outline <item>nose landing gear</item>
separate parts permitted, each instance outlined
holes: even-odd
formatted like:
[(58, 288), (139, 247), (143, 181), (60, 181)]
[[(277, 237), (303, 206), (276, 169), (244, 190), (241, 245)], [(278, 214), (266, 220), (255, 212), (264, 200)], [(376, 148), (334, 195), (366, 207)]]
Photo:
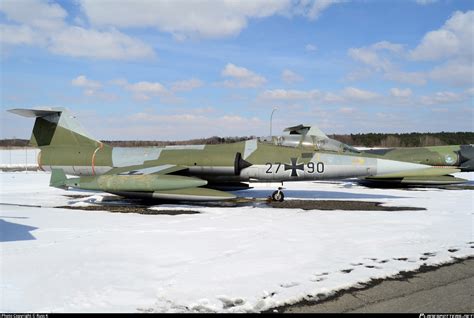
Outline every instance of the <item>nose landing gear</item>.
[(284, 202), (284, 195), (283, 191), (280, 191), (284, 188), (280, 187), (279, 186), (278, 190), (274, 191), (271, 196), (272, 201)]

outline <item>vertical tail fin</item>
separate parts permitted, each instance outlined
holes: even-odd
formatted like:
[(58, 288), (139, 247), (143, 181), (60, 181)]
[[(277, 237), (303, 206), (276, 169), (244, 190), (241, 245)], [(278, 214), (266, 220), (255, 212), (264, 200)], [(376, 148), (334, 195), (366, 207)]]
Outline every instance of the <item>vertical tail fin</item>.
[(25, 117), (36, 117), (35, 123), (30, 141), (31, 145), (40, 147), (45, 146), (58, 146), (62, 145), (66, 146), (93, 146), (97, 147), (100, 143), (84, 131), (76, 119), (71, 115), (67, 109), (63, 108), (45, 108), (43, 109), (11, 109), (9, 112)]

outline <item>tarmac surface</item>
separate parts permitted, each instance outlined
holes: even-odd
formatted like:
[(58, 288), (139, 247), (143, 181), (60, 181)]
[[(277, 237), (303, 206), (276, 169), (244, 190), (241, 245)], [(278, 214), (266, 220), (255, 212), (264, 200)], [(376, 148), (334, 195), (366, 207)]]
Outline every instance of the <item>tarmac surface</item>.
[(353, 288), (346, 291), (342, 291), (329, 298), (315, 302), (304, 301), (293, 305), (281, 307), (270, 311), (288, 313), (381, 313), (387, 312), (394, 313), (472, 313), (474, 309), (474, 257), (463, 260), (458, 260), (454, 263), (440, 266), (435, 268), (431, 267), (420, 268), (418, 272), (402, 273), (399, 277), (376, 281), (368, 284), (366, 288), (358, 289)]
[[(413, 211), (426, 210), (425, 208), (397, 206), (385, 206), (379, 202), (344, 200), (286, 200), (282, 202), (275, 202), (268, 199), (260, 199), (238, 198), (233, 200), (210, 202), (189, 202), (189, 204), (196, 206), (229, 207), (229, 208), (243, 206), (266, 207), (289, 209), (296, 209), (322, 211), (329, 210), (352, 211)], [(101, 202), (85, 206), (58, 206), (57, 208), (92, 211), (103, 211), (123, 213), (156, 214), (169, 214), (169, 211), (156, 209), (150, 210), (149, 208), (153, 206), (159, 206), (164, 203), (171, 203), (176, 205), (176, 202), (169, 202), (153, 200), (147, 200), (127, 199), (116, 196), (105, 196)], [(200, 213), (196, 211), (183, 210), (185, 211), (174, 211), (174, 214), (189, 214)], [(74, 195), (66, 195), (73, 199), (85, 198), (88, 196)]]

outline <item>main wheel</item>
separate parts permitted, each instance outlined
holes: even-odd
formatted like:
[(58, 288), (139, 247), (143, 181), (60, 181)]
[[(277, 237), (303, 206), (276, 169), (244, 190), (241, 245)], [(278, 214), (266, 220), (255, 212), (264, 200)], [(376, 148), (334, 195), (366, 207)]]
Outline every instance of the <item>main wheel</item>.
[(284, 195), (282, 191), (278, 190), (272, 193), (271, 197), (273, 201), (283, 202), (284, 200)]

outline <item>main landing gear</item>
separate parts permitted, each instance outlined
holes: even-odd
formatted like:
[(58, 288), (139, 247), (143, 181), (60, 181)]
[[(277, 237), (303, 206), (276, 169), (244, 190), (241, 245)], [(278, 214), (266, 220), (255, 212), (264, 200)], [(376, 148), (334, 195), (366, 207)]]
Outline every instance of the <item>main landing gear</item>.
[(272, 201), (284, 202), (284, 195), (283, 191), (280, 190), (284, 189), (282, 187), (278, 187), (278, 190), (274, 191), (271, 196)]

